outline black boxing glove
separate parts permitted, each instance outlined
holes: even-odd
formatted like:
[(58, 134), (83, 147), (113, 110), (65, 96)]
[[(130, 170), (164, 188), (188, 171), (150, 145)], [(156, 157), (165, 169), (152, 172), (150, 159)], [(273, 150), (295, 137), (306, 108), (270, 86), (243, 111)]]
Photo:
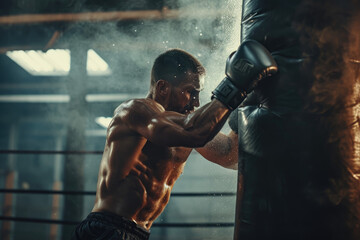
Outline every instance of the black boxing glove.
[(212, 99), (215, 98), (219, 100), (231, 110), (237, 108), (246, 97), (247, 93), (251, 92), (258, 83), (261, 80), (277, 72), (278, 68), (276, 63), (267, 49), (262, 45), (256, 41), (252, 40), (247, 40), (240, 45), (237, 51), (230, 54), (227, 60), (225, 72), (226, 76), (222, 81), (215, 89), (212, 93)]

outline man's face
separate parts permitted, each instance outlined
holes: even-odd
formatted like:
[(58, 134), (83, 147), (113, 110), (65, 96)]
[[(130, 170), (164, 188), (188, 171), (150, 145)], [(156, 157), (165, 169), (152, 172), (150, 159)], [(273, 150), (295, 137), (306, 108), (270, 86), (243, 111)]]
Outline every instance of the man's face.
[(203, 89), (204, 81), (204, 76), (200, 76), (197, 74), (192, 73), (188, 73), (186, 78), (177, 86), (172, 86), (171, 94), (167, 110), (171, 111), (175, 111), (183, 114), (187, 114), (193, 112), (196, 108), (200, 106), (199, 95), (200, 91)]

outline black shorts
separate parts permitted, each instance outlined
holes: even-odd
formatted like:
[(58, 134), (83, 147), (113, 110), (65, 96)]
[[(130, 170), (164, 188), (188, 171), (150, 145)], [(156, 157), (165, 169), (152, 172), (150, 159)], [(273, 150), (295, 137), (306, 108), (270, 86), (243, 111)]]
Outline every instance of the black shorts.
[(112, 213), (106, 212), (93, 212), (88, 215), (86, 219), (79, 224), (76, 228), (71, 239), (74, 240), (139, 240), (148, 240), (149, 238), (150, 232), (137, 226), (135, 222), (132, 221)]

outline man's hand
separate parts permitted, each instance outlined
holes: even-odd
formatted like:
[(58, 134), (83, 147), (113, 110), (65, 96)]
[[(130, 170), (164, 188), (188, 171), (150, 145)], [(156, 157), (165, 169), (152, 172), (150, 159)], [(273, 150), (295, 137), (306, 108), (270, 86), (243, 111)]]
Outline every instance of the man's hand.
[(264, 46), (257, 42), (252, 40), (248, 40), (241, 44), (236, 52), (234, 52), (228, 57), (225, 70), (226, 76), (224, 79), (213, 92), (212, 98), (216, 98), (224, 104), (231, 110), (236, 109), (245, 98), (247, 94), (252, 91), (259, 81), (277, 72), (277, 64), (268, 51)]

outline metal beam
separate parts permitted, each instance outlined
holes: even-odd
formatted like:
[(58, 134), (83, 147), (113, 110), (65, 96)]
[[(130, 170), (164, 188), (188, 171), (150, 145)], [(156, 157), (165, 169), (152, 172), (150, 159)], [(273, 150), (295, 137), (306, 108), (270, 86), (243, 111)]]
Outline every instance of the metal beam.
[(208, 10), (186, 11), (186, 9), (182, 10), (170, 10), (166, 8), (161, 9), (163, 10), (152, 10), (130, 11), (97, 12), (77, 13), (67, 13), (45, 14), (28, 14), (8, 16), (0, 16), (0, 25), (30, 24), (40, 23), (63, 22), (91, 22), (112, 21), (135, 20), (157, 20), (166, 19), (189, 18), (199, 18), (223, 16), (226, 12), (223, 10)]

